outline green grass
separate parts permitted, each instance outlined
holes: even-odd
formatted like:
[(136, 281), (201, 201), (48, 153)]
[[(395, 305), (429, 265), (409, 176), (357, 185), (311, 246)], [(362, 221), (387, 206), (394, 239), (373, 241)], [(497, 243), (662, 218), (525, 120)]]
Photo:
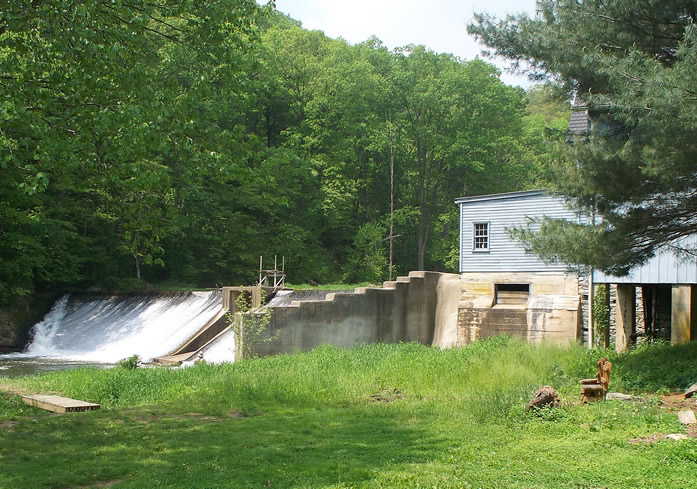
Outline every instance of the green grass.
[[(684, 388), (697, 378), (697, 345), (646, 347), (621, 356), (608, 352), (521, 343), (505, 338), (494, 338), (462, 348), (443, 351), (415, 344), (369, 345), (347, 350), (325, 346), (308, 353), (275, 356), (228, 365), (199, 365), (187, 369), (75, 370), (16, 379), (0, 379), (0, 384), (101, 402), (104, 410), (56, 417), (22, 406), (13, 395), (0, 398), (0, 488), (55, 488), (111, 486), (117, 488), (250, 488), (271, 487), (294, 488), (655, 488), (689, 488), (697, 468), (697, 444), (694, 440), (633, 445), (628, 440), (684, 431), (675, 414), (662, 409), (654, 397), (637, 403), (610, 401), (587, 406), (579, 405), (579, 379), (590, 375), (599, 356), (606, 355), (615, 363), (610, 390), (636, 393)], [(523, 408), (539, 385), (551, 384), (562, 394), (562, 408), (529, 414)]]

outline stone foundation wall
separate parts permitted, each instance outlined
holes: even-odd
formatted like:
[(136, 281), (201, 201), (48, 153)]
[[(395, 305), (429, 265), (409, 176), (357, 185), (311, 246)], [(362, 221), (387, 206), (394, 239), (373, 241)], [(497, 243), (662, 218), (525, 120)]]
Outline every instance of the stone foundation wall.
[[(464, 273), (461, 279), (462, 294), (458, 310), (458, 345), (465, 345), (479, 338), (504, 334), (521, 337), (534, 342), (549, 340), (562, 343), (578, 341), (581, 337), (582, 325), (581, 298), (579, 294), (579, 278), (574, 274), (496, 273)], [(496, 284), (529, 284), (529, 295), (526, 304), (496, 304)]]

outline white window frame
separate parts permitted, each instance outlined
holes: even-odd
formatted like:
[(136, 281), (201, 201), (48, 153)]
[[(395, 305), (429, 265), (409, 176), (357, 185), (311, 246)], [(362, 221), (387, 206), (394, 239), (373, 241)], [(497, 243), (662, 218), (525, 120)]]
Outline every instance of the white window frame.
[[(491, 236), (490, 229), (491, 229), (489, 221), (481, 221), (479, 222), (473, 222), (472, 231), (472, 248), (473, 252), (489, 252), (490, 250), (491, 242), (490, 244)], [(486, 242), (486, 247), (477, 247), (477, 238), (485, 238)], [(485, 226), (486, 234), (477, 234), (477, 226)]]

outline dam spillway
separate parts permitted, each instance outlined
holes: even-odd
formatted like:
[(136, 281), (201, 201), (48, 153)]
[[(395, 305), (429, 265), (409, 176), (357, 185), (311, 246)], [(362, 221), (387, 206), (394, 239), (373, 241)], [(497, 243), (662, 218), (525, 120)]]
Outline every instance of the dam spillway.
[[(205, 361), (213, 363), (235, 360), (234, 336), (228, 329), (211, 341), (207, 340), (191, 345), (192, 341), (210, 326), (225, 319), (221, 290), (205, 292), (185, 292), (144, 295), (112, 295), (88, 294), (66, 295), (57, 301), (50, 312), (32, 330), (32, 338), (21, 356), (34, 358), (57, 359), (69, 361), (111, 364), (129, 356), (137, 355), (144, 361), (160, 360), (174, 354), (177, 358), (173, 364), (194, 357), (198, 350), (203, 350)], [(353, 291), (282, 290), (272, 296), (266, 307), (284, 306), (299, 302), (324, 300), (329, 292), (352, 293)]]
[(325, 343), (346, 347), (379, 341), (390, 342), (416, 341), (441, 347), (449, 347), (455, 345), (458, 301), (461, 295), (459, 275), (430, 272), (411, 272), (408, 276), (384, 283), (382, 287), (362, 287), (352, 290), (266, 290), (262, 287), (225, 287), (221, 290), (133, 296), (121, 295), (108, 296), (83, 294), (63, 297), (46, 317), (34, 327), (33, 338), (21, 356), (36, 359), (62, 359), (67, 361), (111, 364), (136, 354), (143, 360), (172, 365), (192, 362), (202, 354), (207, 363), (233, 362), (236, 358), (235, 335), (230, 327), (227, 312), (234, 314), (239, 310), (235, 299), (245, 293), (256, 313), (270, 312), (268, 325), (254, 346), (253, 355), (264, 355), (310, 349)]
[(218, 290), (205, 292), (187, 292), (167, 294), (130, 296), (72, 295), (62, 297), (43, 320), (34, 326), (32, 339), (25, 351), (26, 356), (56, 358), (77, 361), (107, 363), (114, 363), (126, 357), (137, 355), (146, 361), (168, 353), (187, 341), (221, 310), (221, 294)]

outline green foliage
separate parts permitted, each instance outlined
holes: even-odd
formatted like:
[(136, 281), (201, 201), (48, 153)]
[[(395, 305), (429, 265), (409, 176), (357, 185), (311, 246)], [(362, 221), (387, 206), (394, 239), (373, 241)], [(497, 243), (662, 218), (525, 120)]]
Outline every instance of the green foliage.
[(594, 327), (594, 335), (596, 347), (608, 347), (608, 343), (610, 324), (610, 316), (609, 293), (607, 284), (598, 284), (596, 288), (592, 306), (592, 311)]
[[(375, 37), (355, 46), (300, 27), (299, 23), (251, 0), (184, 2), (69, 2), (50, 0), (39, 4), (10, 0), (0, 14), (0, 261), (0, 302), (41, 289), (102, 287), (146, 288), (148, 283), (188, 283), (200, 288), (253, 281), (258, 255), (284, 255), (293, 281), (379, 281), (386, 276), (385, 243), (377, 242), (378, 228), (387, 223), (394, 194), (394, 271), (454, 268), (457, 226), (452, 200), (459, 196), (527, 188), (545, 182), (552, 153), (539, 143), (544, 131), (556, 124), (551, 101), (502, 84), (494, 67), (477, 59), (468, 62), (415, 45), (389, 51)], [(544, 115), (546, 122), (529, 122), (525, 104)], [(394, 159), (394, 185), (390, 186), (390, 162)]]
[(359, 287), (365, 287), (369, 285), (368, 282), (349, 283), (344, 282), (340, 283), (332, 283), (319, 285), (305, 284), (296, 284), (286, 283), (287, 288), (297, 290), (352, 290)]
[[(688, 487), (694, 473), (695, 451), (694, 441), (635, 441), (683, 431), (674, 414), (660, 407), (654, 400), (580, 405), (578, 380), (594, 369), (598, 356), (609, 356), (614, 364), (611, 389), (626, 389), (630, 381), (640, 390), (655, 383), (666, 389), (675, 375), (697, 375), (694, 364), (695, 344), (647, 347), (622, 355), (574, 346), (532, 345), (500, 337), (445, 351), (416, 344), (369, 344), (350, 350), (324, 346), (310, 352), (253, 359), (236, 364), (200, 365), (182, 369), (154, 368), (127, 370), (80, 369), (18, 379), (3, 379), (4, 383), (101, 402), (104, 409), (75, 416), (41, 416), (32, 408), (22, 408), (17, 397), (0, 398), (0, 413), (9, 399), (12, 423), (0, 422), (0, 486), (17, 488), (95, 486), (108, 483), (118, 487), (257, 487), (264, 485), (287, 487), (508, 487), (573, 488), (595, 484), (610, 488)], [(553, 384), (561, 394), (562, 407), (531, 416), (523, 406), (541, 384)], [(590, 464), (601, 447), (605, 463)]]
[(24, 416), (34, 416), (42, 413), (42, 411), (37, 408), (31, 407), (24, 403), (20, 396), (3, 392), (0, 392), (0, 422), (10, 420), (16, 420)]
[(363, 280), (373, 283), (380, 283), (387, 278), (389, 263), (385, 238), (388, 233), (383, 224), (371, 222), (361, 226), (356, 235), (344, 269), (343, 280), (349, 282)]
[(655, 342), (637, 346), (628, 353), (619, 355), (611, 353), (608, 357), (613, 363), (613, 368), (611, 382), (619, 388), (637, 392), (647, 391), (656, 393), (660, 390), (676, 391), (683, 391), (697, 380), (697, 370), (692, 359), (697, 358), (697, 342), (692, 342), (674, 346), (660, 342)]
[[(272, 309), (268, 308), (253, 308), (251, 293), (241, 292), (235, 300), (237, 308), (236, 313), (227, 313), (227, 322), (231, 325), (235, 340), (235, 361), (238, 362), (253, 357), (255, 346), (259, 344), (269, 342), (275, 340), (279, 335), (281, 331), (276, 331), (269, 334), (268, 329), (272, 316)], [(264, 302), (263, 293), (262, 295), (262, 303)]]
[(138, 355), (133, 355), (133, 356), (122, 359), (117, 362), (116, 367), (127, 370), (131, 370), (135, 369), (139, 367), (140, 359)]
[(697, 199), (695, 195), (694, 162), (697, 155), (694, 142), (697, 137), (697, 103), (693, 95), (697, 79), (694, 67), (697, 62), (697, 30), (694, 23), (697, 7), (694, 1), (631, 0), (587, 1), (545, 0), (538, 2), (538, 15), (534, 18), (521, 15), (498, 20), (486, 15), (477, 15), (468, 30), (493, 49), (494, 53), (510, 59), (515, 64), (526, 63), (533, 78), (550, 77), (579, 95), (579, 103), (586, 105), (593, 123), (592, 131), (567, 151), (553, 181), (555, 189), (586, 215), (597, 214), (601, 219), (583, 226), (569, 223), (561, 234), (558, 225), (542, 228), (541, 237), (527, 242), (536, 252), (569, 263), (583, 263), (616, 274), (624, 274), (633, 266), (644, 262), (664, 245), (694, 259), (693, 246), (680, 240), (697, 232)]

